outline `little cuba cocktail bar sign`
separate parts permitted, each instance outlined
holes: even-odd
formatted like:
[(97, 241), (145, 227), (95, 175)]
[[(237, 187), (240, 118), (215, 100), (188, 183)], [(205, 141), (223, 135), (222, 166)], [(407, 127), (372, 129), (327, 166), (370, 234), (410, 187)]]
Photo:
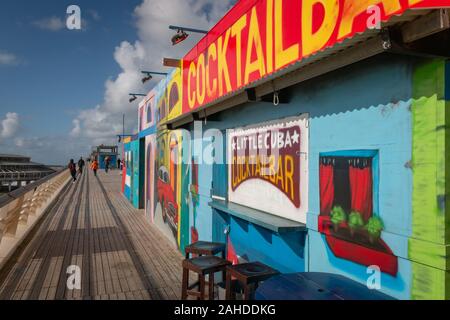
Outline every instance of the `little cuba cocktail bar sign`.
[(368, 29), (368, 22), (375, 13), (384, 23), (396, 15), (401, 15), (409, 9), (432, 8), (440, 8), (450, 5), (450, 0), (241, 0), (233, 8), (184, 58), (182, 66), (183, 88), (183, 113), (188, 113), (223, 96), (318, 52)]

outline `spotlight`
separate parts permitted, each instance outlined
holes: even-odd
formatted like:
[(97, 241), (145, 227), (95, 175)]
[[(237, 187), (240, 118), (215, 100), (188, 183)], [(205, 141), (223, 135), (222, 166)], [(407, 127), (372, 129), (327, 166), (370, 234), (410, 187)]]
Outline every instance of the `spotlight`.
[(152, 78), (153, 78), (151, 74), (148, 73), (146, 77), (142, 78), (142, 82), (143, 84), (147, 82), (148, 81), (152, 80)]
[(131, 97), (129, 100), (130, 103), (135, 102), (133, 101), (137, 100), (138, 95), (139, 96), (146, 97), (146, 94), (133, 93), (129, 93), (129, 97), (130, 95)]
[(174, 46), (182, 42), (188, 38), (189, 36), (184, 30), (180, 29), (179, 29), (176, 34), (172, 37), (172, 45), (174, 45)]

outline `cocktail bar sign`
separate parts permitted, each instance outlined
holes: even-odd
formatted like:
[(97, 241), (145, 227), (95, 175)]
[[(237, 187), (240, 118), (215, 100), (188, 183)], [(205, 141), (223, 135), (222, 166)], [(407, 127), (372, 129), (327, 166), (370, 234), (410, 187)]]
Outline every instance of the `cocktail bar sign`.
[(241, 0), (233, 8), (184, 58), (182, 67), (183, 87), (183, 113), (188, 113), (237, 90), (334, 45), (365, 31), (370, 28), (369, 21), (387, 21), (396, 15), (401, 15), (410, 9), (440, 8), (450, 6), (450, 0), (281, 0)]

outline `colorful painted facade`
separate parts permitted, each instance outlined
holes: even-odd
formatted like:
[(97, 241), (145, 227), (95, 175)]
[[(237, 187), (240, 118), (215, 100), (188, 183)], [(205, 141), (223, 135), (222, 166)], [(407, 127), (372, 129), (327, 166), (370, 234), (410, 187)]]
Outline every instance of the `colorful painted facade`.
[[(239, 2), (183, 60), (183, 64), (159, 84), (140, 105), (138, 140), (125, 145), (126, 163), (139, 166), (145, 173), (145, 207), (148, 218), (183, 252), (186, 245), (199, 240), (223, 242), (227, 244), (227, 257), (231, 262), (261, 261), (284, 273), (307, 271), (337, 273), (365, 284), (374, 266), (381, 272), (381, 291), (399, 299), (448, 299), (450, 294), (450, 278), (447, 249), (450, 242), (448, 200), (450, 182), (445, 170), (450, 163), (446, 151), (449, 143), (450, 65), (448, 58), (429, 58), (385, 52), (317, 77), (285, 87), (282, 93), (288, 98), (277, 106), (268, 99), (249, 99), (207, 114), (219, 102), (251, 83), (258, 83), (266, 76), (277, 79), (279, 69), (298, 63), (313, 53), (331, 47), (341, 40), (364, 31), (359, 6), (348, 6), (349, 1), (310, 1), (253, 0)], [(322, 15), (334, 28), (331, 33), (315, 19), (321, 15), (312, 9), (315, 33), (279, 30), (280, 25), (289, 26), (303, 19), (296, 5), (324, 4)], [(444, 6), (444, 1), (384, 1), (383, 20), (387, 21), (395, 14), (402, 14), (412, 6), (435, 7)], [(133, 170), (126, 166), (129, 189), (125, 184), (125, 195), (135, 201), (129, 190), (135, 184)], [(134, 163), (133, 148), (144, 150), (145, 162)], [(171, 131), (171, 124), (187, 115), (193, 116), (179, 128)], [(331, 14), (332, 5), (343, 12), (338, 17)], [(227, 71), (224, 62), (239, 69)]]
[(140, 197), (142, 197), (142, 184), (143, 182), (140, 178), (140, 166), (141, 168), (140, 159), (140, 141), (135, 137), (129, 140), (129, 142), (124, 144), (124, 170), (126, 174), (124, 182), (124, 194), (136, 208), (140, 208)]

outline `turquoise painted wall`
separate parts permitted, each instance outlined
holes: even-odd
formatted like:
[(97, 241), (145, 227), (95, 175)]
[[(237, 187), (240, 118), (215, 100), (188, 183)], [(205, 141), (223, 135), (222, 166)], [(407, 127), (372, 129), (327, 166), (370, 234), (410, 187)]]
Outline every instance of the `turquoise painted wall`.
[[(414, 68), (420, 59), (386, 54), (351, 66), (288, 89), (291, 98), (290, 103), (276, 107), (269, 103), (249, 103), (214, 116), (204, 129), (212, 128), (223, 129), (236, 127), (308, 113), (310, 117), (309, 131), (309, 189), (308, 236), (297, 234), (284, 238), (238, 219), (223, 218), (222, 224), (231, 224), (230, 237), (239, 255), (267, 263), (285, 272), (308, 270), (340, 273), (364, 283), (367, 278), (366, 267), (334, 256), (318, 230), (317, 221), (320, 207), (319, 188), (319, 153), (346, 150), (376, 150), (379, 156), (378, 213), (384, 221), (385, 227), (382, 238), (398, 258), (399, 271), (396, 277), (382, 273), (382, 290), (398, 298), (409, 299), (411, 280), (411, 266), (408, 260), (408, 238), (411, 232), (412, 172), (408, 165), (411, 160), (412, 128), (411, 112), (412, 78)], [(210, 208), (203, 205), (201, 211), (201, 219), (206, 226), (214, 216)], [(206, 173), (201, 184), (210, 185), (211, 177)], [(207, 202), (206, 194), (203, 203)]]
[(133, 191), (133, 197), (132, 202), (134, 207), (139, 208), (139, 191), (140, 175), (139, 173), (140, 169), (139, 144), (139, 140), (138, 140), (131, 142), (131, 147), (133, 155), (133, 181), (132, 185)]
[[(124, 190), (124, 194), (127, 199), (131, 202), (132, 200), (132, 194), (130, 186), (129, 186), (126, 184), (125, 183)], [(128, 176), (132, 177), (131, 176), (131, 172), (132, 167), (131, 164), (127, 163), (125, 163), (127, 177)], [(124, 152), (127, 153), (131, 151), (131, 143), (128, 143), (124, 144)], [(125, 158), (124, 156), (124, 160), (125, 162)]]
[[(193, 157), (198, 165), (198, 196), (196, 200), (192, 202), (192, 191), (191, 193), (190, 214), (191, 228), (194, 227), (198, 233), (199, 240), (208, 241), (213, 241), (212, 230), (212, 219), (211, 210), (208, 203), (210, 201), (212, 176), (212, 166), (204, 163), (199, 163), (200, 155), (193, 154), (197, 144), (205, 146), (208, 144), (200, 139), (193, 139), (191, 144)], [(193, 173), (191, 169), (191, 176)]]

